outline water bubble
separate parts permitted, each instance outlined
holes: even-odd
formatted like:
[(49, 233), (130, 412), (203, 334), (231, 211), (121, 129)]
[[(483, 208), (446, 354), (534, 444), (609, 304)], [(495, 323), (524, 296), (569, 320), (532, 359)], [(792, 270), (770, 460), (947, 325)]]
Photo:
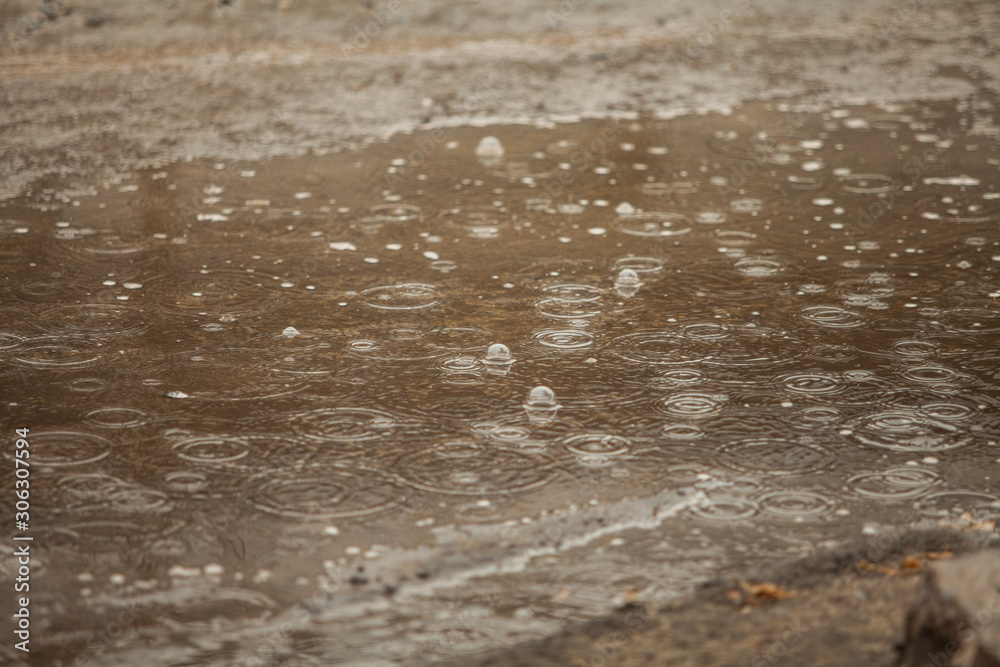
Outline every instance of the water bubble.
[(638, 275), (634, 270), (626, 268), (620, 271), (614, 283), (615, 291), (620, 295), (627, 298), (634, 296), (643, 284), (639, 279)]
[(482, 361), (487, 371), (496, 374), (504, 375), (508, 372), (515, 360), (507, 346), (501, 343), (493, 343), (488, 349), (485, 356)]
[(486, 162), (497, 162), (503, 158), (505, 154), (504, 147), (498, 138), (494, 136), (486, 136), (481, 138), (475, 150), (475, 156)]
[(616, 205), (615, 211), (619, 216), (624, 217), (630, 216), (636, 213), (636, 209), (628, 202), (621, 202), (617, 207)]
[(561, 406), (558, 401), (553, 390), (546, 386), (537, 386), (530, 391), (523, 406), (531, 423), (543, 424), (548, 423), (555, 419), (557, 413)]
[(513, 358), (508, 347), (501, 343), (495, 343), (488, 348), (485, 359), (486, 363), (509, 363), (513, 361)]
[(554, 392), (548, 386), (538, 386), (530, 391), (525, 403), (525, 406), (533, 408), (539, 408), (558, 407), (558, 402)]

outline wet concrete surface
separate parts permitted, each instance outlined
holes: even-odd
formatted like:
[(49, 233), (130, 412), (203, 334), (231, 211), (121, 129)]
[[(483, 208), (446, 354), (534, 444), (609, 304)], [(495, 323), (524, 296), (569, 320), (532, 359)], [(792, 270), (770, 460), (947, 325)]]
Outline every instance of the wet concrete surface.
[(899, 21), (896, 5), (798, 7), (748, 6), (716, 25), (722, 5), (636, 6), (631, 14), (582, 5), (556, 15), (456, 5), (434, 12), (404, 4), (370, 43), (343, 41), (373, 10), (301, 3), (158, 9), (49, 3), (30, 31), (27, 6), (5, 10), (4, 200), (0, 203), (3, 423), (31, 428), (36, 664), (425, 664), (535, 640), (633, 601), (680, 599), (702, 580), (835, 543), (875, 523), (903, 527), (919, 520), (989, 527), (1000, 512), (997, 405), (1000, 187), (989, 35), (997, 16), (991, 5), (927, 6)]

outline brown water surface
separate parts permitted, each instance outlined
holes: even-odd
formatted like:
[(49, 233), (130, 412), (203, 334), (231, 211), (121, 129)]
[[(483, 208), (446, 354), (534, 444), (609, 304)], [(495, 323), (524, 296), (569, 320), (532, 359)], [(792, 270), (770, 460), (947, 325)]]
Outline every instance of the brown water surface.
[[(402, 135), (360, 150), (250, 164), (188, 162), (80, 191), (53, 179), (0, 206), (0, 372), (4, 385), (3, 424), (31, 430), (32, 613), (46, 664), (240, 665), (421, 664), (541, 636), (571, 621), (599, 616), (632, 595), (664, 600), (729, 567), (804, 552), (877, 523), (1000, 516), (1000, 352), (1000, 151), (994, 142), (966, 135), (971, 113), (960, 102), (826, 108), (758, 102), (733, 112), (664, 120), (641, 115), (553, 125), (443, 128)], [(0, 473), (12, 489), (14, 467)]]

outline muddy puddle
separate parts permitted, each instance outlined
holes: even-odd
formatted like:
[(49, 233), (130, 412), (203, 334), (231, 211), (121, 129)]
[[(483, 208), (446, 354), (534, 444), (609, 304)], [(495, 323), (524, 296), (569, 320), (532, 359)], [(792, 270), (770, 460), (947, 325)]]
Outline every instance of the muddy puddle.
[[(1000, 513), (1000, 374), (1000, 152), (994, 142), (966, 133), (978, 111), (959, 102), (827, 108), (773, 103), (669, 120), (641, 115), (538, 125), (438, 128), (335, 153), (257, 163), (184, 162), (113, 184), (49, 180), (0, 205), (0, 369), (4, 387), (3, 424), (30, 429), (35, 658), (47, 664), (241, 665), (426, 664), (547, 635), (571, 621), (597, 617), (628, 600), (663, 601), (728, 568), (802, 553), (875, 523), (902, 526), (922, 519), (997, 518)], [(13, 464), (1, 474), (13, 486)]]

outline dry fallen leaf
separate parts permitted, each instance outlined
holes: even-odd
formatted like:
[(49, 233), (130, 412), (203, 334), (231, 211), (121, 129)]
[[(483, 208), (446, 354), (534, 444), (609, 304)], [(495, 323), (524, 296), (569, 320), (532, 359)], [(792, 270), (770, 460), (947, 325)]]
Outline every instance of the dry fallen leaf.
[(952, 557), (952, 552), (948, 551), (940, 552), (928, 552), (915, 556), (905, 556), (902, 560), (899, 568), (894, 568), (881, 565), (862, 560), (858, 562), (858, 568), (863, 570), (877, 572), (889, 576), (896, 576), (914, 573), (923, 569), (924, 565), (923, 561), (940, 560)]
[(859, 569), (876, 572), (890, 576), (895, 576), (901, 573), (900, 571), (895, 569), (880, 565), (864, 560), (860, 560), (857, 565)]
[[(798, 592), (785, 589), (771, 582), (764, 582), (759, 584), (751, 583), (737, 577), (736, 581), (743, 593), (742, 602), (760, 602), (768, 600), (781, 600), (798, 595)], [(735, 593), (738, 598), (740, 596), (738, 591), (731, 591), (726, 595), (732, 600), (737, 601), (732, 594)]]

